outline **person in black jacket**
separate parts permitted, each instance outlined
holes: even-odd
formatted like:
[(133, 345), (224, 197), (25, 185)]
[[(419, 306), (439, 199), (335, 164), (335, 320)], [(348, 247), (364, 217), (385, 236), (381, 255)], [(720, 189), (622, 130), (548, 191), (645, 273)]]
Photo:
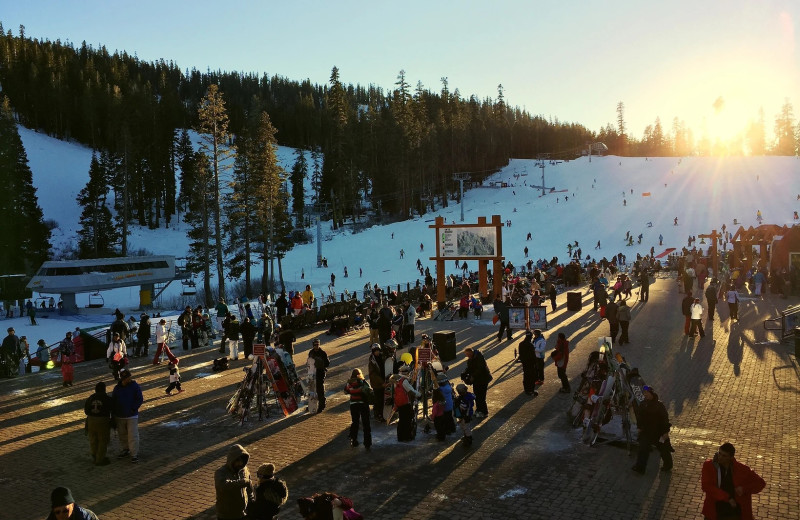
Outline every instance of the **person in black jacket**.
[(468, 384), (473, 384), (473, 389), (476, 399), (476, 409), (475, 418), (481, 418), (486, 417), (488, 413), (486, 398), (489, 382), (493, 379), (485, 359), (483, 355), (478, 351), (468, 346), (464, 351), (467, 360), (467, 368), (464, 374), (462, 374), (462, 379), (469, 379)]
[(314, 339), (312, 344), (313, 346), (309, 354), (309, 358), (314, 358), (315, 370), (315, 374), (316, 390), (318, 398), (318, 404), (317, 413), (320, 413), (324, 410), (326, 402), (324, 385), (326, 373), (330, 363), (327, 353), (321, 348), (319, 339)]
[(277, 299), (275, 303), (276, 309), (276, 324), (279, 324), (281, 320), (286, 314), (289, 303), (287, 299), (286, 291), (282, 291), (280, 295)]
[(244, 356), (247, 360), (252, 353), (254, 340), (257, 331), (255, 326), (249, 317), (245, 317), (243, 322), (241, 325), (240, 330), (242, 337)]
[(659, 401), (658, 396), (652, 388), (645, 385), (642, 389), (645, 400), (639, 406), (637, 415), (638, 441), (639, 446), (636, 464), (631, 469), (637, 473), (644, 474), (648, 459), (651, 445), (655, 445), (663, 461), (662, 471), (670, 471), (673, 465), (671, 444), (669, 438), (670, 424), (667, 411), (663, 403)]
[(532, 341), (533, 334), (530, 330), (526, 330), (524, 338), (519, 347), (519, 361), (521, 362), (523, 370), (523, 386), (524, 390), (527, 395), (534, 395), (535, 391), (535, 383), (536, 379), (535, 374), (536, 360), (535, 352)]
[(389, 306), (388, 301), (384, 300), (383, 305), (379, 313), (377, 323), (379, 338), (379, 343), (382, 345), (391, 338), (391, 332), (393, 313)]
[(51, 493), (51, 511), (46, 520), (61, 520), (65, 519), (74, 520), (99, 520), (95, 513), (76, 504), (73, 497), (70, 489), (65, 487), (57, 487)]
[(712, 278), (712, 280), (705, 292), (708, 308), (708, 320), (713, 321), (715, 313), (716, 304), (718, 303), (718, 288), (716, 284), (716, 280)]
[(681, 304), (682, 308), (682, 313), (685, 318), (684, 329), (684, 333), (687, 337), (689, 335), (691, 319), (691, 305), (695, 302), (691, 290), (687, 290), (686, 295), (683, 299)]
[(271, 520), (276, 519), (282, 505), (284, 505), (288, 497), (288, 488), (285, 481), (275, 476), (275, 465), (267, 463), (260, 466), (257, 472), (258, 481), (253, 493), (252, 500), (248, 502), (247, 511), (247, 518), (254, 520)]
[(643, 269), (640, 278), (640, 293), (639, 297), (640, 301), (647, 302), (649, 298), (649, 293), (650, 281), (649, 274), (647, 269)]
[(137, 342), (135, 350), (135, 357), (139, 357), (141, 355), (148, 357), (149, 346), (151, 335), (151, 325), (149, 316), (145, 313), (141, 313), (137, 336)]
[(96, 384), (94, 393), (86, 400), (84, 409), (87, 420), (86, 426), (90, 449), (94, 464), (98, 466), (106, 465), (110, 462), (107, 456), (107, 449), (110, 438), (110, 429), (112, 425), (113, 399), (106, 393), (106, 384), (101, 381)]
[(507, 340), (512, 340), (512, 332), (510, 326), (510, 322), (509, 309), (508, 305), (499, 298), (496, 298), (493, 304), (495, 312), (498, 316), (500, 324), (497, 339), (498, 342), (502, 340), (503, 333), (506, 333)]

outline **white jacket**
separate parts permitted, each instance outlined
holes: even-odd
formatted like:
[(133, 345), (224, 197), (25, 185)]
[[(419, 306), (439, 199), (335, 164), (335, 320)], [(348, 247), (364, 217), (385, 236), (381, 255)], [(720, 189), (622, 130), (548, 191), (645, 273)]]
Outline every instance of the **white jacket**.
[(126, 357), (127, 354), (126, 343), (122, 340), (118, 342), (114, 342), (113, 339), (109, 344), (107, 351), (106, 358), (111, 358), (114, 354), (119, 353)]
[(540, 336), (534, 340), (533, 344), (536, 355), (539, 358), (544, 360), (547, 348), (547, 344), (544, 336)]
[(156, 341), (158, 344), (167, 342), (166, 341), (168, 333), (166, 325), (159, 323), (156, 327)]
[(701, 304), (696, 302), (691, 305), (690, 308), (691, 319), (698, 320), (702, 318), (703, 312), (703, 308)]

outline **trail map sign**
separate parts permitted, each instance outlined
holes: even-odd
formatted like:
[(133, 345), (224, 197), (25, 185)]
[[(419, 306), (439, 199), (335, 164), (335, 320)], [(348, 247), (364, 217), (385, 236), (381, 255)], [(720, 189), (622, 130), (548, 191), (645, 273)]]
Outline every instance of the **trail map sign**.
[(445, 226), (439, 229), (440, 257), (462, 259), (484, 257), (492, 258), (497, 256), (497, 228), (491, 227), (469, 227), (471, 228)]
[(502, 229), (504, 225), (499, 215), (493, 215), (489, 223), (485, 217), (479, 217), (476, 224), (446, 224), (443, 217), (437, 217), (434, 224), (428, 227), (435, 229), (436, 237), (436, 254), (429, 259), (436, 261), (437, 301), (442, 309), (446, 301), (445, 278), (445, 261), (454, 259), (458, 261), (478, 260), (479, 295), (483, 298), (489, 298), (489, 286), (488, 282), (489, 262), (492, 261), (493, 289), (493, 296), (499, 297), (502, 284)]

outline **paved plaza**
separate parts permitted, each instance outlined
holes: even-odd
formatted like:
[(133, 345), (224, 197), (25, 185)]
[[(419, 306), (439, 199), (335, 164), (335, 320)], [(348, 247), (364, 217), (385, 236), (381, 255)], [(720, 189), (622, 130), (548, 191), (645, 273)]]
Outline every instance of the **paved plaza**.
[[(644, 477), (630, 471), (635, 459), (622, 446), (607, 444), (590, 447), (581, 443), (581, 431), (572, 429), (565, 415), (573, 397), (557, 392), (560, 387), (552, 361), (547, 360), (546, 381), (537, 399), (523, 394), (521, 366), (512, 361), (522, 334), (516, 331), (513, 342), (496, 342), (496, 328), (470, 320), (442, 322), (425, 319), (417, 322), (417, 334), (456, 330), (459, 354), (448, 372), (455, 384), (466, 363), (461, 349), (471, 345), (485, 353), (494, 378), (488, 393), (489, 417), (475, 424), (473, 445), (466, 449), (453, 434), (444, 443), (421, 431), (412, 444), (397, 443), (395, 427), (373, 423), (373, 450), (349, 447), (347, 432), (350, 420), (347, 397), (341, 391), (353, 367), (366, 371), (369, 346), (365, 329), (339, 338), (325, 335), (323, 328), (301, 331), (294, 358), (298, 366), (304, 365), (312, 338), (319, 336), (332, 361), (328, 379), (328, 408), (319, 416), (302, 413), (240, 424), (225, 414), (225, 406), (241, 379), (246, 361), (233, 362), (232, 369), (213, 375), (210, 360), (219, 355), (214, 347), (185, 353), (175, 344), (173, 352), (181, 358), (184, 393), (166, 397), (167, 368), (132, 359), (133, 378), (142, 386), (146, 400), (140, 412), (140, 463), (115, 459), (119, 443), (112, 433), (110, 466), (93, 467), (83, 429), (83, 403), (99, 380), (114, 383), (107, 366), (99, 360), (75, 366), (75, 386), (63, 389), (59, 371), (0, 380), (0, 520), (44, 519), (49, 511), (49, 491), (62, 484), (71, 488), (77, 503), (95, 511), (101, 519), (214, 519), (213, 472), (224, 463), (229, 444), (241, 443), (251, 452), (251, 473), (263, 462), (275, 463), (291, 494), (279, 518), (299, 518), (295, 499), (320, 491), (332, 491), (353, 498), (356, 509), (370, 519), (560, 518), (701, 519), (700, 467), (724, 440), (735, 444), (737, 458), (765, 478), (768, 486), (752, 500), (756, 519), (800, 519), (800, 374), (793, 347), (763, 328), (763, 321), (800, 300), (769, 295), (762, 301), (743, 298), (739, 323), (731, 323), (725, 307), (700, 341), (684, 337), (678, 287), (673, 279), (660, 279), (651, 287), (649, 303), (632, 303), (631, 344), (618, 349), (660, 395), (671, 416), (675, 464), (672, 473), (660, 472), (658, 456), (653, 452)], [(568, 372), (574, 388), (599, 337), (608, 334), (608, 324), (592, 311), (591, 297), (585, 294), (582, 312), (568, 312), (564, 293), (558, 297), (558, 310), (549, 316), (548, 345), (553, 348), (557, 331), (566, 333), (572, 348)]]

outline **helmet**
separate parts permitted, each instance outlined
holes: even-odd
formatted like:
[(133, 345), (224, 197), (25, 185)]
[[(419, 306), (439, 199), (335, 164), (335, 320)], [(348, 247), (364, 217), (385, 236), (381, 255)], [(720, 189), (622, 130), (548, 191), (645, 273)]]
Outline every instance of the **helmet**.
[(377, 350), (381, 350), (381, 346), (380, 344), (376, 342), (371, 345), (371, 351)]
[(404, 364), (398, 370), (400, 374), (406, 374), (410, 373), (410, 369), (411, 370), (409, 366)]
[(468, 388), (467, 387), (464, 383), (461, 383), (456, 386), (456, 390), (460, 393), (464, 393), (467, 392)]
[(441, 384), (449, 382), (449, 379), (447, 375), (443, 372), (439, 372), (436, 377), (437, 377), (437, 381), (440, 385)]
[(387, 349), (391, 349), (395, 350), (398, 348), (398, 344), (396, 340), (392, 339), (390, 339), (385, 342), (384, 341), (383, 347)]

